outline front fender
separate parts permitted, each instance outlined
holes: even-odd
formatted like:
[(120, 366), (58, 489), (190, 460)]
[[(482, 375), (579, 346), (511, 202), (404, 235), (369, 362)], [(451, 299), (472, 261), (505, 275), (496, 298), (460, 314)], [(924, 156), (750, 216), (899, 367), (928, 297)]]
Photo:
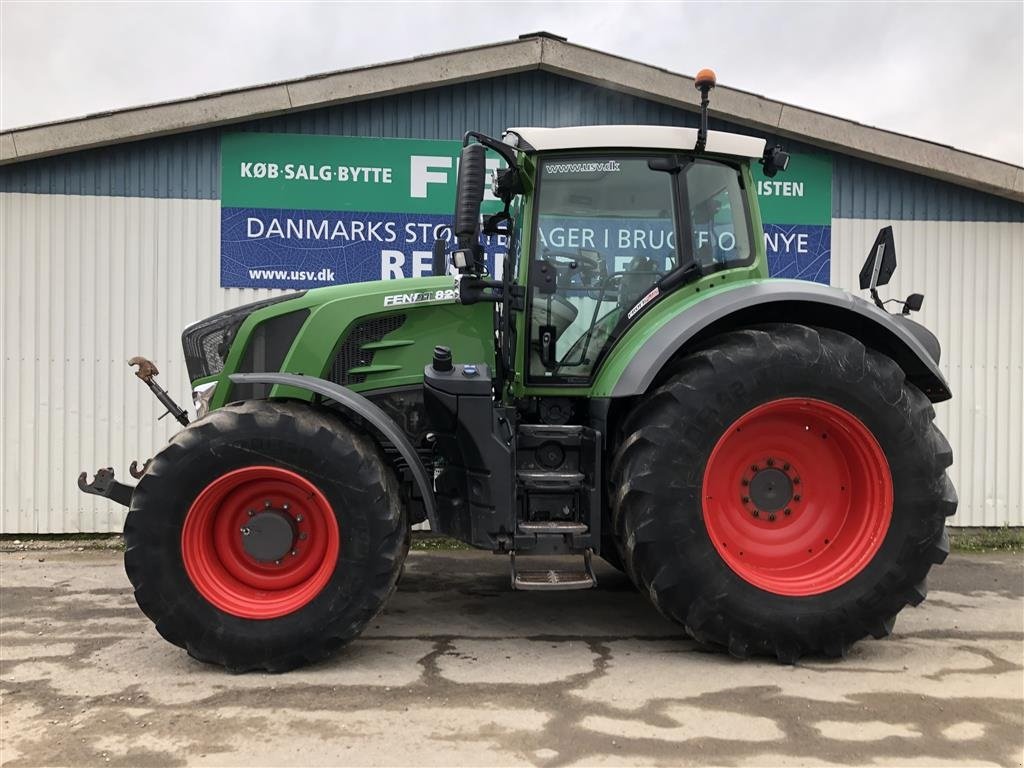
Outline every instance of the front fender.
[(775, 279), (750, 283), (713, 293), (671, 317), (648, 336), (626, 365), (611, 390), (611, 397), (628, 397), (645, 393), (666, 364), (689, 346), (727, 330), (770, 322), (790, 322), (835, 329), (852, 335), (866, 345), (893, 358), (911, 381), (934, 402), (949, 400), (953, 394), (938, 367), (939, 343), (929, 330), (907, 318), (891, 315), (873, 304), (840, 289), (811, 282)]
[(231, 381), (240, 384), (265, 384), (290, 387), (320, 395), (333, 401), (348, 411), (357, 415), (374, 427), (399, 453), (406, 463), (421, 494), (426, 514), (432, 530), (439, 530), (432, 481), (415, 448), (406, 435), (388, 414), (364, 396), (338, 384), (315, 377), (286, 373), (253, 373), (249, 374), (234, 374), (230, 376)]

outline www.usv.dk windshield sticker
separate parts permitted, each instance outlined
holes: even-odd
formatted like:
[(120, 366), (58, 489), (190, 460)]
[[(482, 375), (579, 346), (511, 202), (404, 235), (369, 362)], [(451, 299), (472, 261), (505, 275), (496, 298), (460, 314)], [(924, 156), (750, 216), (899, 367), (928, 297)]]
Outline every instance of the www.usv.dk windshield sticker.
[(544, 166), (545, 173), (550, 174), (567, 174), (584, 173), (607, 172), (619, 172), (621, 169), (620, 162), (613, 160), (606, 161), (582, 161), (549, 163)]

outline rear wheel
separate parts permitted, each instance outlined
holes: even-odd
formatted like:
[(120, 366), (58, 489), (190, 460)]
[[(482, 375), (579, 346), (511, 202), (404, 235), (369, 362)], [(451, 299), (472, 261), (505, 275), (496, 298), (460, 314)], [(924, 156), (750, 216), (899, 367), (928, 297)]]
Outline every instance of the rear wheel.
[(375, 444), (330, 413), (299, 404), (256, 401), (222, 408), (178, 434), (155, 459), (136, 489), (126, 524), (126, 568), (139, 604), (165, 638), (200, 660), (220, 664), (234, 671), (257, 669), (283, 671), (321, 658), (355, 637), (380, 609), (394, 588), (408, 544), (408, 526), (400, 504), (397, 482)]
[(615, 529), (624, 547), (628, 572), (664, 613), (679, 622), (700, 642), (728, 648), (736, 656), (768, 652), (789, 663), (806, 653), (844, 654), (853, 642), (869, 633), (878, 638), (890, 632), (898, 611), (925, 598), (924, 578), (932, 565), (943, 561), (948, 550), (943, 519), (956, 510), (956, 495), (944, 471), (952, 461), (949, 445), (934, 426), (932, 405), (893, 361), (840, 332), (783, 324), (725, 334), (682, 360), (675, 373), (629, 415), (613, 468)]

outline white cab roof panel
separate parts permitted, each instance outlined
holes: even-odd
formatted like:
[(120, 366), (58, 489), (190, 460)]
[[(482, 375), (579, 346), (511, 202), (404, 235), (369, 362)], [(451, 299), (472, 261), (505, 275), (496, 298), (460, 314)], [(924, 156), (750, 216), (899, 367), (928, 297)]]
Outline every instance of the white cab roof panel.
[[(693, 150), (697, 139), (697, 129), (682, 127), (630, 125), (601, 125), (557, 128), (527, 127), (510, 128), (509, 132), (515, 133), (536, 151), (587, 149), (632, 149)], [(759, 158), (763, 155), (766, 142), (761, 138), (725, 132), (709, 131), (705, 150), (710, 153)]]

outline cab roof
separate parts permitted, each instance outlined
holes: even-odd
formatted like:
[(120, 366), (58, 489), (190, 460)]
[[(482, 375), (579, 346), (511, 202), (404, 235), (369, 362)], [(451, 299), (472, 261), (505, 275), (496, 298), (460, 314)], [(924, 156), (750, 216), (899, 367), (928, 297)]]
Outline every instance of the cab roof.
[[(694, 128), (665, 126), (623, 125), (601, 125), (554, 128), (532, 127), (518, 127), (507, 129), (506, 142), (513, 135), (517, 138), (510, 142), (525, 152), (543, 152), (557, 150), (594, 149), (651, 149), (688, 151), (695, 149), (698, 131)], [(766, 142), (763, 138), (718, 131), (709, 131), (705, 148), (706, 152), (750, 158), (760, 158), (763, 154)]]

